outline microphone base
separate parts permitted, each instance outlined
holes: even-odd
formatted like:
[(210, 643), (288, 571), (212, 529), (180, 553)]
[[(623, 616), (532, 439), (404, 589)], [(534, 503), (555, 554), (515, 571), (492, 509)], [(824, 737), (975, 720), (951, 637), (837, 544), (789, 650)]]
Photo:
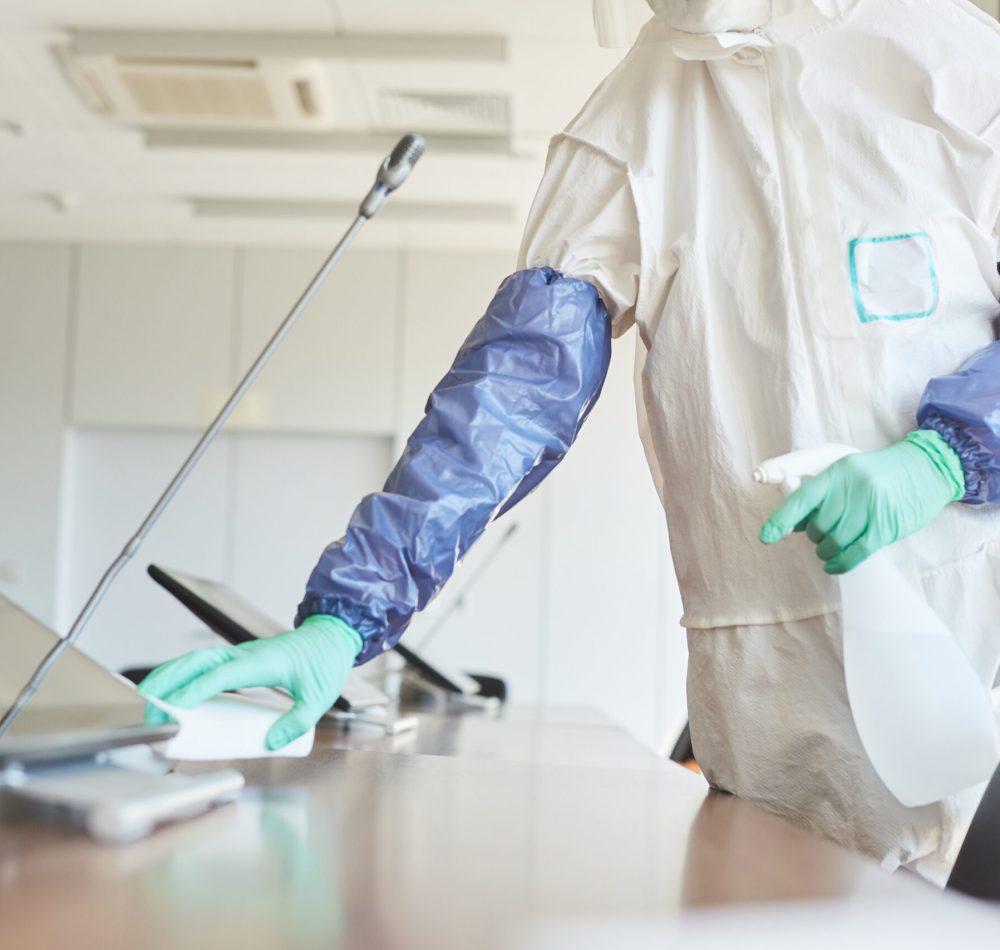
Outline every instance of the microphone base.
[(244, 785), (243, 775), (231, 767), (194, 776), (172, 772), (170, 764), (154, 755), (147, 746), (137, 745), (76, 762), (33, 767), (0, 773), (5, 812), (22, 813), (26, 818), (84, 829), (96, 840), (108, 845), (124, 845), (149, 835), (160, 825), (187, 819), (210, 809), (237, 800)]

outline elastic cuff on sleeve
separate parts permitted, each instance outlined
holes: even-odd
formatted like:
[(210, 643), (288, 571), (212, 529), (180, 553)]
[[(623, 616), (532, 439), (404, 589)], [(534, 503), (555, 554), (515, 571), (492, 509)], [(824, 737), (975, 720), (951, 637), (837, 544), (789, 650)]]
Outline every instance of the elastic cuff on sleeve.
[(306, 598), (300, 606), (294, 623), (295, 627), (301, 626), (309, 617), (319, 615), (329, 615), (341, 620), (360, 640), (359, 649), (354, 666), (360, 666), (384, 652), (386, 640), (385, 630), (359, 604), (337, 597), (328, 597), (320, 596)]
[(947, 426), (945, 432), (928, 420), (921, 428), (908, 434), (905, 440), (922, 450), (953, 488), (953, 501), (959, 501), (977, 503), (979, 499), (975, 491), (970, 491), (980, 479), (972, 457), (968, 452), (964, 455), (954, 441), (956, 433)]

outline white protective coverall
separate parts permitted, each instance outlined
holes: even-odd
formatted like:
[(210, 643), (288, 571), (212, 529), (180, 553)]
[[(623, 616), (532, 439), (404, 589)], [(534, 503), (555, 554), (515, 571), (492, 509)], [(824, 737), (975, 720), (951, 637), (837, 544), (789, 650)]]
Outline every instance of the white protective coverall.
[[(639, 349), (638, 396), (640, 431), (667, 516), (689, 642), (689, 710), (694, 749), (709, 781), (893, 866), (908, 864), (939, 884), (945, 882), (982, 789), (933, 805), (909, 810), (896, 802), (871, 768), (854, 727), (844, 684), (837, 588), (803, 535), (765, 549), (757, 532), (781, 499), (752, 481), (752, 470), (763, 459), (826, 442), (844, 442), (866, 450), (890, 445), (915, 427), (914, 412), (924, 386), (993, 342), (998, 293), (996, 226), (1000, 204), (1000, 25), (963, 0), (652, 1), (656, 13), (626, 57), (562, 134), (555, 137), (522, 248), (521, 267), (549, 266), (597, 285), (620, 336), (635, 323)], [(995, 686), (1000, 656), (1000, 511), (951, 504), (938, 520), (910, 540), (932, 605), (957, 634), (986, 685)]]

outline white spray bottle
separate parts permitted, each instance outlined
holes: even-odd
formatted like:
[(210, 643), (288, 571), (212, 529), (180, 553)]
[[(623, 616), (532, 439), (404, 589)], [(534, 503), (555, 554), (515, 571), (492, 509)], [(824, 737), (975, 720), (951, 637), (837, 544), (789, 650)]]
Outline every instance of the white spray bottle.
[[(996, 723), (987, 687), (981, 682), (957, 640), (927, 602), (907, 545), (898, 543), (876, 553), (852, 571), (839, 577), (845, 677), (852, 714), (865, 751), (884, 784), (903, 805), (913, 807), (928, 804), (989, 779), (997, 765), (998, 751)], [(753, 474), (757, 483), (781, 485), (788, 493), (798, 488), (803, 478), (817, 475), (840, 458), (858, 451), (848, 446), (830, 444), (764, 461)]]

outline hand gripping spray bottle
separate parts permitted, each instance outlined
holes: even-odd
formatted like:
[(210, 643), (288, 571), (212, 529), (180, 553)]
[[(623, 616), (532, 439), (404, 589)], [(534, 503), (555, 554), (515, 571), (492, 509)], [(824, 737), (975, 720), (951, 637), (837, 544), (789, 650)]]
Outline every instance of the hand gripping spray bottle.
[[(990, 696), (955, 638), (928, 603), (908, 547), (900, 542), (875, 554), (852, 571), (839, 577), (845, 677), (850, 705), (864, 749), (884, 784), (903, 805), (913, 807), (929, 804), (989, 779), (997, 765), (998, 753), (996, 727)], [(848, 446), (831, 444), (796, 452), (763, 462), (753, 475), (756, 483), (781, 485), (788, 494), (798, 488), (803, 478), (817, 475), (840, 458), (858, 451)]]

